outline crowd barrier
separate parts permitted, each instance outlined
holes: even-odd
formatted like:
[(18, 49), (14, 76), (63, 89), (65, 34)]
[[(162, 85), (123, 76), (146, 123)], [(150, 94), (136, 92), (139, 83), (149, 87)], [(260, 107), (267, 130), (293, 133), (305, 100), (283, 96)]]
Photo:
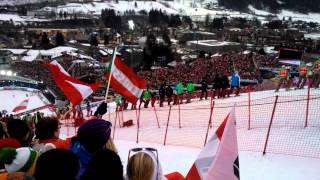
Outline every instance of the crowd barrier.
[[(320, 158), (320, 90), (316, 89), (301, 90), (278, 93), (271, 92), (273, 96), (257, 97), (259, 93), (253, 93), (249, 92), (241, 94), (243, 101), (232, 101), (233, 97), (223, 100), (218, 100), (212, 99), (204, 101), (193, 99), (191, 104), (187, 104), (161, 107), (156, 103), (156, 107), (142, 108), (135, 110), (116, 111), (116, 113), (108, 114), (105, 118), (110, 120), (113, 124), (113, 132), (112, 136), (114, 139), (123, 140), (150, 142), (166, 145), (171, 145), (193, 147), (201, 148), (212, 135), (229, 112), (233, 106), (235, 106), (237, 125), (238, 142), (240, 151), (247, 151), (260, 152), (264, 154), (268, 153), (283, 154), (316, 158)], [(127, 127), (123, 127), (123, 122), (130, 120), (134, 121), (134, 126)]]

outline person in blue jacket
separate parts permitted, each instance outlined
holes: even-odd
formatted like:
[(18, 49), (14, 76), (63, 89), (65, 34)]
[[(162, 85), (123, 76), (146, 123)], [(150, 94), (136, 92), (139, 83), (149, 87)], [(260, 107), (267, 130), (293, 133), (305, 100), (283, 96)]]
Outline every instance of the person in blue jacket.
[(230, 92), (229, 94), (233, 93), (234, 88), (235, 90), (235, 95), (238, 96), (240, 91), (240, 77), (237, 71), (236, 71), (232, 74), (231, 79), (231, 87)]

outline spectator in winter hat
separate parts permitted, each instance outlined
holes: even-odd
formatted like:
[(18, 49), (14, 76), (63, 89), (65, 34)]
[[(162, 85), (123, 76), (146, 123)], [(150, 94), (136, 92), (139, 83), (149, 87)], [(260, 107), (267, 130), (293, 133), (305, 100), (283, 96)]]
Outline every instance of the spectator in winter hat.
[(30, 146), (34, 133), (33, 131), (26, 122), (18, 119), (12, 119), (7, 122), (7, 129), (9, 137), (18, 140), (23, 147), (27, 147)]
[(13, 149), (15, 148), (4, 148), (0, 149), (0, 163), (3, 163), (7, 172), (9, 173), (16, 172), (25, 172), (29, 175), (32, 176), (34, 173), (36, 159), (38, 158), (38, 153), (30, 148), (26, 147), (22, 147), (24, 148)]
[(127, 174), (128, 180), (166, 180), (162, 173), (162, 169), (157, 158), (153, 152), (149, 151), (142, 151), (133, 155), (129, 160), (127, 167)]
[(0, 139), (0, 149), (3, 148), (7, 147), (10, 148), (20, 148), (21, 146), (21, 144), (16, 139), (10, 138), (3, 138), (5, 139)]
[(80, 162), (78, 158), (75, 154), (68, 150), (62, 149), (54, 149), (47, 151), (44, 153), (38, 158), (35, 170), (34, 177), (38, 180), (75, 180), (80, 167)]
[(100, 180), (106, 179), (119, 180), (123, 180), (123, 168), (121, 160), (117, 153), (113, 151), (106, 149), (104, 150), (98, 151), (92, 158), (89, 162), (85, 171), (81, 177), (80, 179), (83, 180), (102, 179)]
[(107, 121), (100, 119), (96, 119), (94, 120), (90, 120), (85, 123), (78, 129), (77, 136), (80, 142), (85, 148), (88, 152), (93, 153), (96, 151), (100, 150), (106, 144), (110, 137), (111, 131), (111, 123)]
[(71, 143), (70, 139), (64, 140), (59, 139), (60, 132), (59, 121), (55, 118), (46, 117), (39, 121), (36, 125), (35, 133), (36, 137), (39, 141), (37, 142), (40, 143), (34, 146), (44, 145), (50, 143), (52, 143), (56, 148), (63, 149), (69, 149), (70, 147), (70, 143)]
[(107, 121), (100, 119), (94, 119), (86, 122), (78, 129), (77, 136), (72, 138), (70, 147), (71, 151), (75, 153), (78, 157), (81, 163), (80, 172), (79, 170), (78, 176), (78, 180), (86, 168), (88, 163), (94, 154), (96, 152), (103, 149), (108, 149), (116, 151), (113, 143), (111, 139), (108, 138), (110, 138), (111, 130), (111, 123)]

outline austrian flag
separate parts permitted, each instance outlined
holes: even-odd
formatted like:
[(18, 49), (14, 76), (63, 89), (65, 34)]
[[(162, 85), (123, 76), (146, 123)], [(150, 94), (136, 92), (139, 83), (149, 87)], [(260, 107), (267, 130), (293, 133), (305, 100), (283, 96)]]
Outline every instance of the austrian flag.
[(106, 73), (106, 78), (108, 79), (110, 74), (108, 73), (111, 73), (111, 79), (110, 84), (114, 90), (120, 94), (128, 100), (129, 102), (134, 103), (139, 99), (142, 93), (144, 88), (146, 87), (147, 83), (145, 80), (141, 79), (136, 75), (135, 74), (132, 69), (129, 68), (126, 64), (122, 62), (120, 58), (116, 56), (114, 60), (114, 62), (111, 66), (110, 72)]
[(56, 62), (52, 62), (52, 63), (46, 65), (50, 70), (54, 80), (59, 88), (60, 88), (65, 95), (72, 104), (74, 106), (78, 104), (88, 97), (89, 96), (96, 90), (97, 90), (100, 85), (100, 82), (93, 84), (87, 84), (78, 80), (71, 76)]
[(14, 108), (12, 112), (15, 112), (27, 109), (28, 104), (29, 100), (30, 99), (26, 99), (22, 101), (19, 105)]
[(208, 142), (204, 148), (200, 153), (198, 157), (187, 175), (186, 180), (239, 180), (240, 178), (237, 140), (234, 107), (231, 112), (227, 116), (221, 124), (213, 136)]

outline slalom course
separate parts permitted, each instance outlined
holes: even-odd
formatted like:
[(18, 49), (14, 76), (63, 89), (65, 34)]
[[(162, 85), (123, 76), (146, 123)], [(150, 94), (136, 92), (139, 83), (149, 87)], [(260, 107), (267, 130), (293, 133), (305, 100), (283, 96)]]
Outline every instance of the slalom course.
[[(152, 107), (133, 110), (127, 110), (116, 113), (106, 114), (103, 118), (108, 119), (115, 125), (114, 134), (114, 140), (124, 140), (136, 142), (149, 142), (166, 145), (172, 145), (201, 148), (206, 144), (206, 137), (211, 137), (224, 118), (234, 105), (237, 122), (239, 151), (249, 151), (253, 152), (281, 154), (320, 158), (320, 142), (316, 140), (320, 135), (320, 90), (315, 89), (311, 89), (309, 96), (307, 90), (287, 91), (281, 90), (278, 94), (272, 91), (256, 92), (250, 93), (250, 102), (249, 99), (249, 93), (244, 93), (239, 97), (233, 97), (226, 99), (218, 99), (202, 101), (198, 99), (193, 99), (191, 104), (182, 104), (179, 106), (166, 106), (160, 109), (156, 102), (156, 114)], [(121, 122), (129, 120), (133, 120), (134, 126), (126, 127), (122, 127)]]
[[(18, 88), (14, 88), (12, 89), (0, 89), (0, 98), (2, 103), (0, 103), (0, 111), (5, 110), (7, 111), (7, 114), (17, 114), (21, 115), (27, 113), (32, 113), (38, 111), (42, 112), (43, 113), (48, 116), (53, 114), (55, 113), (48, 108), (52, 106), (49, 103), (41, 93), (36, 90), (29, 89), (25, 89), (25, 88), (21, 90)], [(13, 112), (14, 108), (18, 106), (22, 101), (26, 100), (27, 98), (28, 100), (27, 106), (25, 109), (15, 112)]]

